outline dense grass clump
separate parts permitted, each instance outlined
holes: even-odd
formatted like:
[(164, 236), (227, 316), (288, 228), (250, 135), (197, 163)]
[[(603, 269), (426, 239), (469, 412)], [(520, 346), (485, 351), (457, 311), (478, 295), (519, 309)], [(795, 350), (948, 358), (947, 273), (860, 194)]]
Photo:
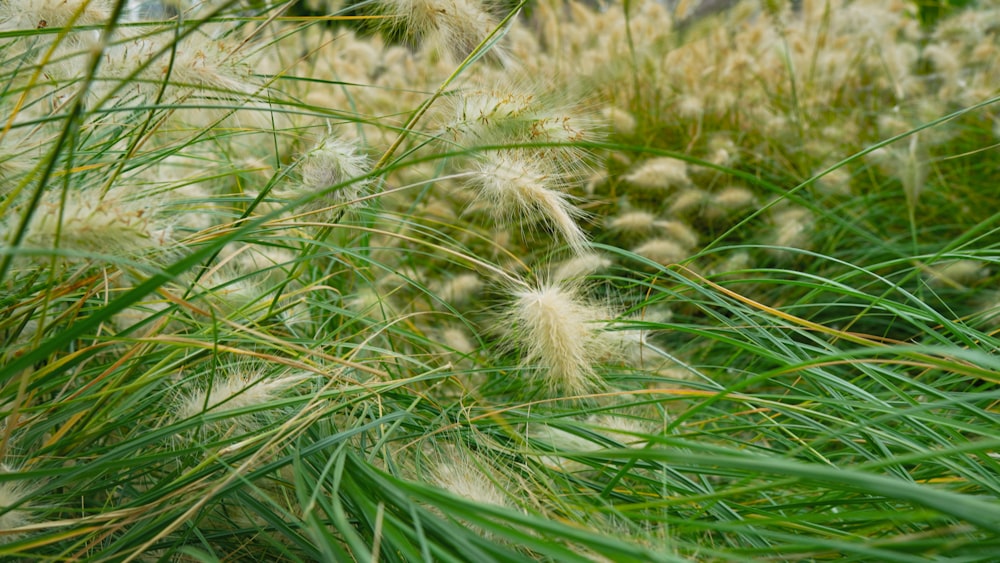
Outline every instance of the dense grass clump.
[(368, 561), (991, 560), (1000, 549), (1000, 285), (1000, 91), (1000, 6), (993, 2), (745, 1), (708, 15), (694, 3), (431, 0), (361, 2), (10, 0), (0, 5), (0, 556), (18, 561)]

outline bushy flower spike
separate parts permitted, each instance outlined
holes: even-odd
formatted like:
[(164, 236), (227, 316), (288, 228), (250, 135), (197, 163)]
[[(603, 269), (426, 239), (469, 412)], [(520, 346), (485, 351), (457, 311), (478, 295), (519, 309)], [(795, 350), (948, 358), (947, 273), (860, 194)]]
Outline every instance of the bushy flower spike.
[[(181, 397), (175, 409), (175, 418), (180, 421), (204, 412), (223, 413), (267, 404), (278, 398), (290, 389), (308, 379), (308, 374), (302, 373), (288, 374), (262, 379), (259, 373), (252, 372), (246, 373), (239, 369), (235, 369), (216, 380), (210, 389), (192, 392)], [(239, 418), (236, 422), (246, 430), (252, 429), (252, 418), (247, 415)]]
[(683, 245), (677, 241), (665, 238), (655, 238), (647, 241), (631, 250), (634, 253), (665, 266), (681, 262), (690, 257), (690, 251)]
[(682, 188), (691, 186), (691, 181), (688, 175), (686, 162), (672, 158), (662, 157), (649, 160), (637, 167), (623, 178), (627, 182), (637, 188), (652, 191), (663, 191), (675, 188)]
[(533, 86), (526, 80), (515, 80), (515, 86), (507, 82), (493, 87), (457, 93), (453, 98), (454, 114), (446, 128), (457, 143), (463, 146), (489, 145), (512, 143), (565, 143), (554, 147), (539, 147), (536, 151), (538, 157), (555, 162), (561, 170), (575, 174), (584, 171), (587, 151), (573, 143), (595, 139), (602, 127), (594, 120), (589, 118), (587, 113), (563, 101), (564, 94), (548, 92)]
[(514, 300), (506, 317), (510, 341), (521, 351), (523, 366), (538, 368), (533, 372), (551, 392), (568, 396), (576, 396), (600, 389), (603, 385), (596, 371), (596, 364), (610, 352), (609, 341), (602, 337), (604, 324), (611, 316), (606, 308), (587, 302), (581, 295), (577, 286), (569, 284), (560, 285), (545, 283), (537, 287), (514, 291)]
[(431, 483), (454, 494), (476, 502), (499, 506), (504, 506), (508, 504), (506, 494), (482, 471), (481, 466), (487, 462), (481, 458), (477, 459), (471, 452), (460, 451), (456, 448), (447, 448), (439, 454), (443, 459), (433, 466), (430, 477)]
[(632, 236), (637, 236), (648, 235), (653, 231), (657, 219), (656, 215), (647, 211), (637, 210), (625, 212), (613, 217), (608, 217), (605, 223), (608, 228), (612, 231)]
[(788, 251), (782, 249), (786, 247), (806, 249), (810, 246), (810, 241), (812, 233), (813, 221), (812, 215), (808, 210), (800, 208), (789, 208), (775, 212), (772, 216), (772, 221), (774, 225), (774, 231), (772, 235), (773, 244), (779, 248), (769, 249), (772, 255), (781, 258), (788, 258)]
[(111, 16), (115, 0), (4, 0), (0, 5), (0, 29), (40, 29), (46, 27), (60, 28), (72, 23), (77, 26), (103, 25)]
[[(77, 192), (70, 192), (62, 204), (53, 198), (43, 202), (33, 213), (21, 242), (22, 247), (37, 249), (50, 249), (57, 248), (77, 252), (134, 257), (156, 249), (168, 248), (172, 242), (172, 226), (159, 217), (157, 199), (136, 200), (127, 198), (118, 190), (114, 190), (102, 198), (94, 189)], [(16, 227), (19, 214), (15, 212), (0, 228), (4, 242), (10, 240), (10, 230)]]
[(576, 255), (556, 265), (552, 270), (551, 279), (558, 282), (578, 280), (608, 267), (612, 264), (611, 260), (606, 257), (596, 253), (588, 252), (587, 253)]
[[(497, 11), (493, 2), (478, 0), (381, 0), (378, 4), (378, 10), (390, 17), (385, 20), (391, 26), (406, 35), (435, 43), (457, 59), (464, 59), (498, 27), (501, 20), (495, 15)], [(500, 44), (493, 43), (490, 54), (502, 61), (506, 58)]]
[[(0, 531), (6, 532), (0, 535), (0, 545), (18, 540), (22, 534), (8, 533), (31, 523), (30, 512), (25, 509), (23, 502), (27, 497), (31, 496), (31, 492), (23, 481), (3, 480), (0, 485)], [(0, 474), (10, 474), (17, 473), (17, 470), (5, 464), (0, 464)], [(12, 508), (17, 504), (19, 508)]]
[(553, 174), (542, 167), (540, 162), (530, 159), (527, 154), (513, 151), (486, 153), (477, 160), (475, 169), (470, 173), (469, 182), (476, 190), (479, 198), (488, 204), (496, 220), (505, 225), (514, 219), (543, 220), (550, 224), (576, 253), (586, 252), (587, 237), (575, 220), (583, 213), (571, 203), (569, 196), (550, 187), (553, 183)]
[[(330, 134), (319, 141), (305, 154), (297, 165), (300, 182), (285, 189), (284, 196), (295, 198), (311, 193), (323, 191), (326, 195), (308, 204), (307, 209), (317, 209), (333, 205), (337, 206), (354, 204), (367, 193), (371, 183), (370, 179), (358, 179), (371, 171), (371, 163), (367, 155), (363, 153), (357, 145), (351, 142)], [(344, 184), (335, 190), (330, 191), (331, 187)]]

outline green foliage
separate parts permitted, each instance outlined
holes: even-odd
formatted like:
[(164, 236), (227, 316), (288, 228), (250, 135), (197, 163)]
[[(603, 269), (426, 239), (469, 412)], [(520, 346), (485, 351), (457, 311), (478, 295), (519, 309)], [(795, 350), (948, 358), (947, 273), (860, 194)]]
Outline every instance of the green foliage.
[[(997, 191), (996, 7), (953, 2), (920, 3), (918, 13), (877, 1), (807, 3), (760, 18), (748, 2), (695, 27), (653, 1), (594, 7), (559, 1), (512, 5), (454, 0), (308, 4), (321, 18), (296, 13), (291, 2), (178, 2), (173, 11), (138, 10), (122, 1), (10, 2), (0, 4), (0, 476), (0, 557), (17, 561), (378, 561), (991, 560), (1000, 547), (1000, 464), (995, 414), (1000, 400), (1000, 196)], [(362, 33), (329, 24), (363, 16)]]
[(914, 0), (914, 4), (916, 5), (918, 18), (922, 25), (931, 29), (937, 22), (951, 14), (953, 11), (971, 6), (975, 4), (975, 0)]

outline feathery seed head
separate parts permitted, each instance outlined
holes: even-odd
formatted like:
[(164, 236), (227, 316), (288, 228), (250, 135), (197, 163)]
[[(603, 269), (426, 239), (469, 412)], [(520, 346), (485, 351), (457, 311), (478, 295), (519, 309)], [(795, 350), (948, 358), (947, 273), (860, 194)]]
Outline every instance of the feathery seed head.
[(366, 286), (357, 290), (355, 294), (345, 299), (344, 306), (353, 313), (379, 321), (383, 321), (391, 317), (392, 312), (391, 308), (391, 304), (387, 298), (381, 294), (373, 287)]
[(308, 192), (323, 191), (345, 182), (352, 182), (328, 194), (318, 202), (323, 206), (323, 200), (336, 204), (350, 204), (365, 194), (371, 183), (369, 179), (351, 181), (362, 176), (371, 171), (371, 165), (367, 156), (360, 151), (356, 145), (333, 135), (329, 135), (321, 140), (303, 156), (298, 166), (302, 189)]
[(534, 378), (541, 379), (550, 392), (570, 396), (577, 396), (603, 387), (596, 372), (596, 363), (609, 352), (608, 343), (602, 336), (602, 322), (611, 317), (605, 308), (584, 301), (575, 285), (543, 284), (537, 287), (514, 292), (514, 301), (506, 319), (511, 341), (521, 351), (523, 366), (538, 368)]
[(540, 116), (530, 123), (529, 140), (539, 142), (555, 142), (570, 143), (587, 139), (593, 127), (577, 116), (569, 115), (553, 115), (551, 116)]
[[(17, 182), (23, 175), (35, 166), (37, 148), (31, 146), (29, 141), (13, 130), (4, 135), (0, 136), (0, 199), (6, 196), (9, 190), (13, 189)], [(0, 107), (0, 111), (11, 110), (5, 107)]]
[(707, 201), (709, 196), (706, 192), (695, 188), (691, 188), (683, 191), (674, 196), (668, 210), (671, 214), (681, 216), (688, 216), (698, 212)]
[(450, 349), (460, 354), (469, 355), (477, 349), (464, 329), (457, 327), (450, 327), (443, 330), (441, 334), (441, 341)]
[(459, 93), (453, 98), (454, 116), (446, 128), (461, 145), (470, 146), (481, 144), (528, 143), (567, 143), (562, 146), (537, 149), (537, 154), (555, 162), (567, 172), (575, 172), (582, 167), (587, 151), (572, 144), (595, 137), (600, 126), (583, 112), (564, 101), (565, 94), (543, 90), (533, 86), (528, 80), (515, 80), (516, 86), (510, 86), (509, 81), (495, 87)]
[(609, 259), (599, 254), (591, 252), (586, 253), (574, 256), (560, 263), (553, 270), (551, 278), (555, 283), (564, 282), (575, 282), (586, 276), (609, 267), (613, 263)]
[(0, 29), (35, 29), (47, 27), (59, 28), (68, 26), (71, 22), (77, 26), (89, 26), (105, 24), (111, 15), (115, 0), (6, 0), (0, 4)]
[[(493, 2), (478, 0), (379, 0), (377, 10), (390, 17), (384, 21), (395, 30), (411, 38), (429, 42), (460, 60), (466, 57), (498, 27), (500, 20), (495, 14), (496, 10)], [(498, 43), (493, 43), (490, 53), (501, 61), (505, 60), (505, 54)]]
[[(159, 217), (156, 198), (141, 200), (128, 199), (120, 190), (113, 190), (103, 197), (95, 190), (70, 192), (61, 206), (58, 200), (51, 199), (42, 203), (32, 216), (21, 244), (25, 247), (40, 249), (60, 248), (65, 250), (134, 257), (152, 250), (168, 248), (172, 241), (172, 227)], [(6, 223), (4, 231), (15, 228), (13, 224)], [(12, 219), (18, 214), (13, 212)]]
[(1000, 328), (1000, 291), (993, 290), (980, 297), (976, 314), (978, 318), (987, 328), (992, 329)]
[[(9, 543), (18, 540), (22, 535), (12, 531), (31, 523), (32, 519), (23, 501), (31, 495), (29, 488), (21, 481), (3, 480), (0, 484), (0, 509), (3, 513), (0, 518), (0, 544)], [(5, 464), (0, 464), (0, 474), (16, 474), (17, 470)], [(18, 508), (11, 508), (18, 505)]]
[(637, 122), (634, 116), (626, 110), (612, 106), (608, 106), (601, 111), (602, 116), (606, 119), (615, 133), (622, 136), (629, 136), (634, 134), (637, 126)]
[(643, 423), (636, 419), (618, 416), (603, 414), (605, 415), (592, 415), (587, 419), (587, 423), (593, 425), (601, 433), (630, 447), (643, 447), (647, 441), (641, 437), (637, 437), (636, 434), (647, 434), (648, 430)]
[[(789, 208), (775, 212), (772, 216), (772, 222), (774, 226), (774, 230), (771, 236), (771, 243), (779, 247), (787, 247), (805, 249), (809, 247), (812, 233), (813, 218), (808, 210), (801, 208)], [(768, 249), (771, 254), (778, 258), (788, 258), (788, 252), (780, 248)]]
[(514, 128), (511, 124), (530, 122), (534, 116), (536, 103), (535, 95), (524, 91), (515, 91), (511, 88), (479, 90), (460, 95), (456, 98), (454, 118), (447, 128), (467, 139), (477, 140), (488, 139), (497, 136), (496, 131), (507, 131)]
[(614, 217), (609, 218), (607, 225), (610, 230), (623, 233), (623, 234), (640, 236), (647, 235), (653, 232), (657, 219), (656, 215), (647, 211), (637, 210), (622, 213)]
[(683, 97), (677, 102), (676, 109), (678, 115), (684, 119), (693, 120), (698, 120), (704, 115), (705, 111), (704, 103), (700, 96), (688, 95)]
[(672, 239), (685, 248), (692, 248), (697, 246), (699, 240), (697, 232), (690, 226), (682, 221), (676, 220), (662, 220), (655, 223), (655, 228), (668, 237)]
[[(260, 372), (247, 372), (237, 367), (232, 367), (227, 374), (218, 378), (210, 389), (197, 391), (181, 396), (175, 411), (175, 419), (182, 420), (195, 416), (203, 412), (222, 413), (254, 407), (262, 407), (279, 398), (289, 390), (308, 379), (309, 375), (304, 373), (286, 374), (264, 378)], [(234, 422), (244, 431), (251, 430), (254, 425), (254, 417), (252, 413), (242, 415), (230, 420), (230, 424)]]
[(703, 214), (708, 221), (717, 222), (725, 221), (738, 213), (751, 207), (755, 204), (756, 198), (750, 190), (737, 186), (730, 186), (723, 189), (711, 196), (704, 209)]
[[(99, 81), (95, 93), (98, 97), (103, 97), (103, 90), (118, 89), (116, 105), (145, 103), (148, 98), (155, 96), (159, 86), (156, 78), (162, 79), (162, 75), (158, 77), (154, 74), (164, 69), (147, 68), (145, 72), (139, 74), (140, 80), (131, 80), (123, 86), (122, 81), (127, 79), (160, 50), (165, 47), (165, 40), (155, 36), (120, 37), (116, 42), (104, 47), (100, 66), (98, 70)], [(70, 70), (75, 73), (79, 70), (75, 68)]]
[(276, 120), (281, 121), (284, 117), (270, 111), (270, 107), (264, 100), (267, 96), (264, 82), (257, 77), (252, 63), (242, 51), (248, 43), (235, 43), (198, 34), (191, 34), (177, 45), (175, 57), (159, 57), (143, 73), (143, 77), (156, 85), (165, 79), (169, 82), (164, 98), (179, 104), (170, 117), (182, 127), (189, 126), (199, 128), (216, 125), (221, 118), (229, 127), (268, 129)]
[(712, 274), (725, 275), (732, 278), (734, 272), (750, 269), (751, 263), (751, 258), (749, 253), (745, 251), (740, 251), (731, 254), (712, 268)]
[(745, 188), (736, 186), (731, 186), (723, 189), (716, 193), (712, 199), (712, 203), (717, 206), (727, 210), (740, 210), (752, 206), (755, 201), (755, 196), (751, 191)]
[(475, 188), (479, 198), (487, 204), (498, 222), (505, 225), (515, 218), (531, 220), (544, 220), (556, 230), (575, 252), (584, 252), (586, 248), (586, 236), (575, 220), (583, 213), (571, 203), (568, 195), (550, 187), (553, 182), (553, 173), (543, 168), (543, 163), (530, 159), (526, 153), (515, 151), (501, 151), (482, 155), (476, 162), (476, 169), (470, 173), (470, 183)]
[(721, 134), (716, 134), (710, 138), (708, 145), (709, 153), (706, 160), (714, 164), (721, 166), (732, 166), (738, 160), (738, 148), (733, 140), (728, 136)]
[(287, 280), (287, 273), (286, 268), (295, 262), (295, 256), (291, 251), (277, 247), (251, 244), (229, 243), (222, 250), (219, 255), (219, 263), (226, 265), (232, 269), (235, 275), (247, 275), (262, 283), (275, 284)]
[(661, 265), (666, 266), (681, 262), (690, 256), (689, 252), (685, 247), (675, 240), (663, 238), (657, 238), (645, 242), (632, 250), (632, 252), (657, 263)]
[[(451, 456), (442, 452), (441, 457), (447, 458), (435, 464), (432, 469), (430, 479), (431, 483), (454, 494), (476, 502), (504, 507), (508, 504), (506, 495), (488, 475), (484, 474), (482, 467), (487, 461), (469, 452), (450, 451)], [(446, 448), (451, 451), (457, 448)]]
[(958, 79), (960, 73), (965, 64), (962, 60), (963, 55), (955, 50), (953, 46), (945, 43), (933, 43), (924, 47), (923, 57), (933, 65), (934, 71), (938, 74), (938, 78), (948, 82), (952, 82)]
[(543, 444), (548, 448), (555, 450), (555, 454), (539, 456), (539, 460), (547, 466), (555, 468), (568, 473), (574, 473), (588, 470), (591, 466), (557, 455), (561, 452), (582, 452), (598, 450), (602, 447), (591, 440), (553, 426), (545, 424), (531, 424), (526, 431), (527, 437)]
[(484, 284), (481, 278), (477, 275), (473, 273), (466, 273), (451, 278), (438, 285), (436, 295), (443, 301), (449, 304), (456, 305), (466, 303), (473, 299), (482, 288)]
[(163, 76), (168, 75), (172, 84), (178, 87), (189, 88), (196, 92), (209, 91), (215, 95), (229, 98), (242, 99), (258, 91), (259, 86), (253, 76), (253, 70), (236, 51), (239, 45), (232, 45), (220, 40), (213, 40), (197, 33), (185, 38), (183, 43), (178, 45), (176, 57), (172, 60), (168, 58), (157, 60), (157, 71)]
[(982, 279), (988, 275), (988, 271), (979, 260), (959, 259), (945, 262), (928, 267), (927, 272), (928, 285), (937, 288), (949, 287), (961, 289)]
[(638, 188), (651, 191), (663, 191), (678, 187), (687, 187), (691, 185), (687, 170), (687, 163), (681, 160), (665, 157), (660, 157), (647, 160), (623, 178), (628, 183)]
[(831, 171), (818, 180), (814, 185), (818, 191), (827, 195), (836, 196), (849, 196), (851, 193), (851, 172), (845, 167), (841, 166)]
[(160, 0), (156, 1), (146, 0), (126, 0), (127, 7), (126, 12), (130, 20), (135, 21), (146, 21), (167, 20), (190, 8), (188, 0)]

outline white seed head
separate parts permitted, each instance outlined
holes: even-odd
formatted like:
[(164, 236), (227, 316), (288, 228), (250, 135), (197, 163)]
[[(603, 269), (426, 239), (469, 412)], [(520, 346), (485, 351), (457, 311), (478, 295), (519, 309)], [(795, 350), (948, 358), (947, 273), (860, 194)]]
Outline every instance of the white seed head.
[[(4, 198), (14, 188), (25, 173), (32, 169), (35, 165), (40, 147), (32, 147), (30, 141), (23, 137), (18, 130), (11, 130), (5, 135), (0, 135), (0, 198)], [(11, 110), (6, 107), (0, 106), (0, 110), (6, 113)]]
[(237, 243), (230, 243), (225, 246), (220, 253), (218, 259), (219, 263), (228, 265), (237, 275), (248, 275), (263, 283), (277, 284), (287, 278), (287, 270), (295, 261), (295, 254), (286, 249), (271, 246)]
[(988, 292), (979, 298), (976, 314), (985, 327), (989, 329), (995, 329), (1000, 328), (1000, 291), (995, 290)]
[(988, 271), (979, 260), (959, 259), (938, 264), (928, 267), (927, 272), (928, 284), (936, 288), (949, 287), (963, 289), (967, 286), (987, 276)]
[(663, 236), (660, 238), (670, 238), (682, 246), (689, 249), (697, 246), (699, 238), (697, 232), (689, 225), (683, 221), (675, 220), (662, 220), (655, 223), (656, 228)]
[(477, 349), (469, 337), (467, 331), (461, 328), (455, 327), (450, 327), (443, 330), (441, 334), (441, 341), (450, 349), (461, 354), (470, 354)]
[(706, 220), (713, 222), (723, 222), (752, 207), (756, 201), (754, 194), (746, 188), (735, 186), (725, 188), (710, 196), (703, 209), (703, 215)]
[(745, 251), (738, 251), (728, 256), (712, 268), (712, 273), (719, 275), (731, 275), (735, 272), (749, 269), (751, 266), (751, 257), (749, 253)]
[[(0, 530), (7, 532), (18, 529), (32, 522), (31, 516), (26, 504), (21, 502), (31, 495), (31, 489), (22, 481), (3, 480), (0, 484), (0, 511), (4, 511), (0, 518)], [(11, 533), (2, 533), (0, 537), (0, 544), (8, 543), (19, 539), (23, 534)], [(17, 470), (5, 464), (0, 464), (0, 474), (15, 474)], [(11, 508), (18, 504), (18, 508)]]
[(550, 391), (567, 396), (576, 396), (602, 388), (602, 383), (596, 371), (597, 362), (609, 353), (608, 342), (602, 338), (603, 324), (610, 316), (605, 308), (586, 302), (575, 287), (544, 284), (536, 288), (514, 292), (514, 302), (506, 318), (508, 334), (512, 342), (521, 352), (523, 366), (536, 368), (535, 377), (542, 380)]
[[(68, 26), (72, 21), (74, 26), (88, 26), (105, 24), (111, 15), (115, 0), (4, 0), (0, 5), (0, 29), (39, 29), (47, 27), (59, 28)], [(74, 15), (78, 15), (74, 21)]]
[(651, 345), (649, 338), (654, 329), (640, 323), (668, 323), (672, 318), (674, 312), (665, 308), (658, 308), (653, 310), (647, 309), (641, 315), (633, 316), (628, 319), (614, 324), (605, 336), (618, 352), (621, 357), (631, 365), (647, 369), (651, 361), (664, 355), (660, 351)]
[[(308, 374), (303, 373), (287, 374), (262, 378), (260, 373), (246, 372), (238, 368), (232, 368), (229, 373), (219, 376), (210, 389), (195, 391), (181, 396), (174, 412), (176, 420), (183, 420), (204, 412), (219, 413), (229, 412), (252, 407), (261, 407), (279, 398), (285, 393), (308, 378)], [(252, 415), (244, 415), (228, 420), (240, 424), (244, 430), (250, 429), (253, 423)]]
[(663, 191), (675, 188), (683, 188), (691, 185), (686, 162), (674, 158), (660, 157), (645, 161), (623, 178), (627, 182), (637, 188), (652, 191)]
[[(454, 116), (446, 127), (462, 145), (482, 143), (490, 144), (507, 142), (570, 143), (592, 138), (597, 126), (581, 112), (559, 101), (559, 96), (541, 91), (535, 88), (512, 86), (507, 81), (496, 87), (457, 93), (453, 100)], [(544, 151), (558, 160), (568, 161), (584, 152), (570, 147)]]
[(716, 134), (709, 140), (708, 147), (709, 153), (706, 160), (714, 164), (721, 166), (730, 166), (734, 165), (738, 158), (738, 148), (733, 140), (724, 134)]
[(447, 128), (462, 135), (467, 139), (480, 140), (495, 136), (495, 132), (508, 130), (534, 118), (537, 102), (535, 94), (511, 88), (504, 89), (483, 89), (460, 94), (455, 101), (455, 116)]
[(559, 452), (584, 452), (600, 450), (601, 446), (590, 440), (564, 430), (545, 424), (530, 424), (526, 433), (529, 438), (555, 450), (555, 454), (539, 456), (539, 461), (548, 466), (567, 472), (573, 473), (588, 470), (589, 466), (558, 455)]
[[(807, 210), (802, 208), (789, 208), (775, 212), (772, 216), (772, 222), (774, 226), (774, 230), (771, 236), (771, 243), (778, 247), (786, 247), (804, 249), (811, 247), (813, 220), (811, 213)], [(780, 248), (768, 249), (775, 256), (781, 258), (787, 258), (787, 251)]]
[(383, 296), (374, 288), (366, 286), (359, 289), (352, 295), (344, 299), (344, 306), (353, 313), (359, 314), (375, 320), (382, 321), (390, 317), (392, 313), (388, 299)]
[(677, 114), (684, 119), (697, 120), (701, 118), (705, 112), (705, 107), (704, 103), (700, 97), (695, 95), (689, 95), (681, 97), (676, 106)]
[[(466, 57), (498, 27), (500, 20), (494, 14), (492, 3), (473, 0), (380, 0), (379, 10), (390, 17), (386, 20), (389, 25), (410, 35), (433, 43), (460, 60)], [(503, 61), (506, 56), (499, 44), (493, 44), (491, 54)]]
[(442, 300), (446, 303), (454, 305), (466, 303), (473, 299), (482, 290), (484, 283), (482, 279), (477, 275), (473, 273), (466, 273), (451, 278), (439, 284), (435, 293)]
[(306, 192), (324, 191), (343, 183), (351, 182), (329, 193), (324, 198), (313, 204), (322, 206), (324, 201), (335, 204), (350, 204), (366, 193), (371, 183), (369, 179), (354, 180), (371, 171), (371, 164), (367, 156), (354, 144), (331, 135), (321, 140), (304, 155), (298, 166), (298, 173), (301, 179), (301, 189)]
[(681, 262), (690, 256), (690, 252), (681, 244), (675, 240), (663, 238), (656, 238), (645, 242), (632, 250), (632, 252), (662, 265), (667, 266)]
[(500, 506), (504, 506), (508, 504), (506, 495), (489, 476), (483, 473), (481, 466), (487, 462), (481, 458), (471, 459), (474, 454), (467, 452), (460, 453), (455, 452), (451, 457), (434, 465), (431, 472), (430, 480), (433, 484), (454, 494), (479, 503)]
[(831, 171), (816, 181), (815, 185), (817, 190), (824, 194), (832, 196), (847, 196), (851, 195), (851, 173), (847, 168), (842, 166)]
[[(44, 201), (32, 216), (21, 243), (23, 247), (38, 249), (59, 248), (65, 250), (128, 257), (135, 257), (156, 249), (167, 249), (173, 241), (171, 225), (158, 215), (158, 198), (148, 198), (141, 200), (128, 198), (119, 190), (114, 190), (103, 197), (95, 190), (70, 192), (62, 204), (54, 198)], [(16, 211), (0, 230), (6, 231), (15, 227)]]
[(257, 79), (253, 78), (253, 70), (236, 51), (241, 44), (232, 44), (197, 34), (186, 37), (177, 49), (177, 55), (172, 61), (168, 58), (157, 59), (154, 65), (161, 76), (169, 76), (170, 83), (175, 87), (214, 92), (216, 96), (241, 99), (258, 91), (260, 87)]
[(938, 77), (948, 81), (952, 81), (956, 80), (961, 70), (966, 65), (962, 60), (964, 57), (962, 53), (957, 51), (953, 46), (943, 43), (933, 43), (924, 47), (923, 57), (933, 65), (934, 70)]
[(597, 253), (589, 252), (583, 254), (577, 255), (559, 263), (553, 270), (551, 278), (554, 282), (559, 282), (579, 280), (584, 277), (609, 267), (613, 263), (607, 258)]
[(650, 432), (643, 423), (635, 418), (631, 418), (604, 414), (605, 415), (592, 415), (587, 419), (587, 423), (595, 426), (598, 432), (605, 435), (630, 447), (641, 447), (646, 444), (646, 440), (640, 437), (635, 436), (635, 434), (646, 434)]
[(752, 206), (755, 202), (755, 196), (751, 191), (746, 188), (735, 186), (725, 188), (714, 194), (710, 205), (714, 205), (726, 210), (741, 210)]
[(612, 130), (618, 135), (627, 136), (634, 134), (637, 126), (637, 122), (634, 116), (626, 110), (612, 106), (608, 106), (602, 110), (602, 116), (607, 120), (610, 125)]
[(607, 222), (607, 226), (610, 230), (627, 234), (640, 235), (644, 235), (652, 233), (657, 219), (656, 215), (647, 211), (636, 210), (625, 212), (610, 218)]
[(674, 215), (679, 215), (683, 216), (692, 214), (701, 208), (706, 202), (709, 196), (702, 190), (693, 188), (682, 191), (674, 196), (669, 207), (669, 212)]
[(539, 161), (530, 159), (527, 154), (511, 151), (484, 154), (477, 160), (475, 170), (470, 173), (470, 183), (476, 190), (479, 197), (489, 208), (498, 222), (505, 225), (513, 219), (543, 220), (553, 227), (574, 251), (583, 253), (586, 249), (587, 237), (575, 220), (583, 213), (571, 203), (568, 195), (551, 187), (553, 183), (552, 173), (544, 169)]

